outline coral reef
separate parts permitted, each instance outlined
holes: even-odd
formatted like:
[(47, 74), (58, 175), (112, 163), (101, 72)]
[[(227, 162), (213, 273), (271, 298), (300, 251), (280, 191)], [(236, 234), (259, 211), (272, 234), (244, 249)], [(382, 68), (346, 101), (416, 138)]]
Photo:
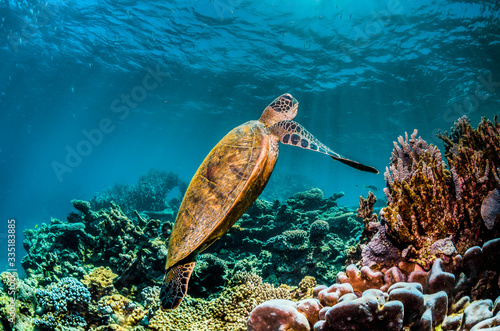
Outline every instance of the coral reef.
[[(277, 285), (281, 283), (298, 283), (304, 275), (309, 275), (323, 282), (334, 277), (343, 268), (347, 249), (354, 245), (362, 230), (362, 224), (351, 209), (337, 206), (336, 200), (343, 196), (342, 192), (326, 199), (320, 189), (312, 189), (308, 191), (296, 193), (283, 204), (276, 201), (272, 204), (259, 199), (225, 236), (206, 251), (216, 253), (220, 256), (229, 257), (228, 262), (229, 267), (232, 261), (245, 261), (247, 266), (253, 265), (253, 269), (242, 269), (261, 273), (265, 281)], [(244, 246), (246, 250), (237, 254), (232, 247)]]
[(188, 185), (180, 179), (177, 174), (155, 169), (151, 169), (140, 177), (136, 185), (132, 186), (131, 185), (117, 184), (101, 193), (95, 195), (90, 202), (92, 209), (97, 210), (109, 207), (112, 201), (119, 206), (124, 213), (130, 217), (134, 217), (134, 211), (139, 211), (144, 213), (153, 215), (158, 218), (162, 216), (170, 220), (174, 218), (180, 202), (179, 197), (174, 197), (167, 201), (169, 194), (174, 188), (178, 187), (180, 192), (180, 198), (184, 193)]
[(106, 295), (108, 295), (115, 291), (113, 284), (113, 280), (118, 276), (112, 272), (110, 268), (106, 267), (98, 267), (89, 274), (88, 275), (84, 275), (84, 279), (81, 280), (82, 283), (86, 285), (92, 295), (93, 300), (97, 300)]
[(277, 330), (286, 330), (307, 331), (311, 330), (309, 321), (306, 316), (297, 309), (298, 303), (289, 300), (275, 299), (276, 300), (271, 300), (257, 306), (251, 313), (247, 323), (248, 331)]
[[(114, 284), (119, 290), (127, 284), (140, 283), (147, 279), (152, 283), (144, 285), (154, 285), (154, 280), (162, 276), (164, 271), (164, 259), (166, 255), (165, 242), (165, 232), (161, 227), (160, 221), (152, 219), (146, 220), (137, 215), (138, 221), (134, 222), (123, 214), (119, 206), (112, 202), (109, 208), (94, 212), (87, 201), (72, 200), (74, 207), (82, 213), (70, 213), (67, 223), (52, 218), (50, 225), (43, 225), (37, 229), (24, 230), (25, 237), (24, 246), (28, 253), (22, 260), (22, 264), (28, 276), (36, 278), (42, 286), (66, 276), (82, 279), (96, 267), (108, 267), (118, 275)], [(165, 221), (162, 225), (171, 228), (172, 224)]]
[[(430, 269), (434, 260), (452, 256), (457, 253), (462, 254), (470, 247), (481, 244), (486, 240), (497, 237), (500, 230), (498, 222), (500, 207), (497, 191), (500, 184), (499, 174), (500, 166), (500, 127), (495, 116), (494, 124), (483, 118), (476, 129), (472, 128), (467, 118), (463, 117), (456, 122), (450, 133), (437, 135), (445, 142), (445, 154), (447, 165), (442, 159), (441, 153), (437, 147), (428, 145), (421, 137), (417, 138), (417, 130), (411, 136), (399, 137), (392, 154), (390, 167), (385, 172), (386, 187), (384, 191), (388, 199), (388, 204), (380, 213), (380, 222), (382, 226), (377, 226), (375, 217), (370, 216), (369, 200), (360, 204), (360, 215), (365, 219), (365, 230), (363, 234), (370, 242), (362, 247), (363, 264), (381, 269), (401, 260), (419, 263), (426, 270)], [(377, 227), (377, 235), (370, 237)]]
[[(55, 219), (37, 228), (24, 231), (27, 255), (21, 260), (26, 272), (26, 279), (15, 279), (17, 330), (245, 330), (273, 330), (290, 328), (296, 330), (496, 330), (500, 325), (500, 221), (500, 124), (483, 119), (477, 128), (472, 128), (467, 119), (461, 118), (451, 132), (438, 135), (445, 143), (444, 160), (438, 147), (429, 145), (414, 132), (411, 136), (399, 137), (385, 175), (387, 204), (378, 212), (381, 199), (370, 192), (366, 198), (361, 197), (357, 211), (336, 204), (343, 192), (326, 198), (320, 189), (303, 190), (284, 200), (267, 201), (258, 199), (228, 233), (199, 256), (189, 287), (188, 296), (176, 310), (164, 311), (159, 309), (158, 293), (163, 280), (168, 240), (179, 201), (176, 186), (181, 194), (185, 185), (172, 173), (151, 171), (144, 175), (135, 186), (116, 186), (90, 201), (72, 200), (75, 211), (63, 221)], [(4, 272), (0, 277), (0, 329), (12, 330), (8, 320), (11, 299), (12, 277)]]
[(244, 272), (238, 272), (232, 278), (224, 289), (209, 301), (198, 299), (191, 299), (185, 300), (176, 310), (166, 311), (157, 310), (150, 320), (148, 328), (152, 330), (206, 330), (208, 324), (212, 330), (241, 330), (245, 328), (246, 320), (253, 309), (263, 302), (274, 299), (290, 299), (290, 290), (282, 286), (278, 288), (266, 283), (262, 283), (262, 278), (256, 275)]
[[(275, 300), (261, 305), (252, 311), (247, 322), (249, 327), (259, 324), (265, 330), (267, 325), (272, 325), (273, 330), (284, 329), (291, 324), (290, 318), (298, 313), (302, 313), (310, 323), (308, 328), (301, 323), (300, 328), (304, 330), (326, 331), (331, 330), (451, 330), (475, 330), (497, 326), (500, 313), (500, 264), (492, 262), (500, 259), (500, 238), (486, 242), (482, 247), (473, 247), (467, 250), (463, 258), (459, 255), (447, 261), (436, 259), (430, 271), (425, 271), (417, 265), (403, 262), (384, 271), (376, 271), (364, 266), (360, 271), (353, 265), (337, 275), (337, 283), (328, 287), (324, 285), (317, 286), (313, 291), (314, 298), (318, 300), (320, 309), (315, 308), (305, 311), (299, 311), (297, 303)], [(272, 319), (262, 313), (276, 314), (280, 318)], [(483, 287), (483, 291), (475, 292), (478, 287)], [(297, 321), (304, 320), (301, 316)]]
[(91, 297), (89, 290), (79, 281), (73, 278), (65, 277), (60, 282), (51, 284), (45, 289), (39, 289), (36, 291), (37, 305), (37, 313), (41, 316), (34, 319), (34, 324), (38, 327), (43, 329), (54, 330), (60, 323), (72, 327), (85, 327), (87, 324), (83, 316), (87, 312)]

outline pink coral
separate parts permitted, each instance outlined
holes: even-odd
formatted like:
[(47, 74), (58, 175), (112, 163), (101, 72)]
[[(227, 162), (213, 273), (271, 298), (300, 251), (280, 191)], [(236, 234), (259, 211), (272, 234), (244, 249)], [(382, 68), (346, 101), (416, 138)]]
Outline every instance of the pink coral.
[(384, 283), (384, 274), (379, 271), (375, 271), (365, 266), (360, 270), (354, 265), (352, 264), (347, 267), (345, 272), (340, 272), (337, 276), (337, 282), (342, 283), (349, 283), (356, 292), (362, 292), (368, 289), (372, 289), (374, 288), (379, 289)]
[(253, 309), (247, 322), (248, 330), (251, 331), (263, 331), (286, 330), (307, 331), (311, 330), (309, 322), (305, 315), (301, 314), (297, 309), (297, 303), (288, 300), (278, 299), (267, 301)]

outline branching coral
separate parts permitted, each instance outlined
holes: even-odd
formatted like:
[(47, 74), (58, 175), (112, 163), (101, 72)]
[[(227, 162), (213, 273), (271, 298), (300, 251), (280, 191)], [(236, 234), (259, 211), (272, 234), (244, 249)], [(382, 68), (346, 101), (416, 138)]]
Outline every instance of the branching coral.
[(386, 226), (388, 235), (402, 247), (413, 245), (417, 250), (427, 247), (435, 240), (446, 237), (450, 233), (457, 233), (460, 224), (455, 214), (455, 200), (449, 188), (452, 183), (452, 177), (441, 158), (441, 154), (437, 147), (428, 145), (422, 138), (416, 138), (417, 133), (416, 129), (409, 139), (407, 135), (403, 138), (399, 137), (399, 146), (396, 142), (391, 159), (391, 164), (385, 173), (386, 182), (388, 187), (384, 190), (388, 198), (388, 206), (382, 210), (381, 217)]
[(463, 240), (457, 243), (457, 247), (460, 252), (479, 240), (478, 236), (486, 233), (480, 213), (482, 201), (489, 193), (500, 186), (500, 126), (495, 115), (494, 123), (483, 117), (476, 129), (472, 128), (468, 119), (464, 116), (456, 122), (450, 133), (439, 134), (445, 145), (445, 154), (453, 177), (458, 213), (464, 231)]
[(381, 211), (380, 215), (388, 236), (403, 252), (403, 258), (420, 263), (424, 268), (429, 268), (436, 257), (431, 250), (431, 243), (450, 237), (459, 254), (463, 253), (467, 248), (481, 243), (486, 239), (494, 237), (499, 230), (494, 217), (488, 214), (488, 220), (483, 220), (480, 213), (482, 203), (487, 195), (500, 185), (498, 176), (500, 164), (500, 125), (495, 117), (494, 124), (483, 118), (476, 130), (472, 128), (467, 118), (464, 117), (457, 121), (450, 134), (438, 134), (445, 144), (445, 154), (450, 171), (446, 166), (437, 147), (428, 145), (422, 138), (416, 138), (416, 129), (411, 136), (399, 137), (392, 154), (390, 167), (385, 172), (387, 187), (384, 191), (388, 198), (388, 206)]

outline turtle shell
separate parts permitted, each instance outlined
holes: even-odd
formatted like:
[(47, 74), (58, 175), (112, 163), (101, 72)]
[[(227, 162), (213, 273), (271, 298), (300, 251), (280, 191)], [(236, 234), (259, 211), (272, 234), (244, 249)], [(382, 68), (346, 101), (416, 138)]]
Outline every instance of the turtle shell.
[(258, 121), (250, 121), (239, 126), (228, 133), (212, 150), (205, 159), (193, 177), (182, 201), (169, 241), (166, 270), (188, 257), (193, 258), (194, 254), (202, 251), (231, 228), (262, 192), (274, 168), (278, 155), (277, 142), (267, 133), (264, 125)]

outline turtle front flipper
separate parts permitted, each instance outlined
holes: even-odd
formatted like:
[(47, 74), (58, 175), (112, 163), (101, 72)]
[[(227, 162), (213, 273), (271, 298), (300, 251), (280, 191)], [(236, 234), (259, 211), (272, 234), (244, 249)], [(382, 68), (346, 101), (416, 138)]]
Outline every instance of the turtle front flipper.
[(359, 170), (377, 174), (379, 173), (377, 169), (373, 167), (361, 164), (361, 163), (351, 160), (333, 151), (318, 140), (301, 125), (291, 120), (284, 121), (280, 121), (269, 128), (270, 132), (278, 137), (283, 144), (296, 146), (318, 152), (328, 155), (332, 158)]
[(190, 263), (180, 264), (173, 267), (166, 272), (165, 278), (165, 282), (162, 287), (160, 293), (160, 297), (161, 307), (163, 310), (174, 309), (179, 306), (187, 292), (188, 283), (196, 262), (188, 262)]

